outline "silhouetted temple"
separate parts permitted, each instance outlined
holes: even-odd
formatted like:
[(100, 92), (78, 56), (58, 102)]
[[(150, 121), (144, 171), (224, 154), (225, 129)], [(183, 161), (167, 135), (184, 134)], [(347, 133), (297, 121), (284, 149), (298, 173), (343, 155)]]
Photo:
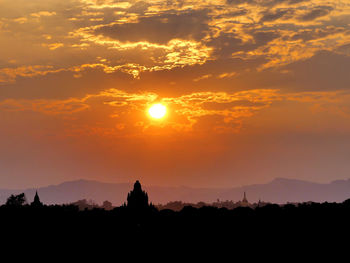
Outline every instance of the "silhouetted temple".
[(244, 196), (240, 204), (242, 206), (249, 206), (249, 203), (246, 197), (246, 192), (244, 192)]
[(132, 191), (128, 193), (127, 200), (127, 207), (134, 209), (142, 209), (147, 208), (149, 207), (148, 200), (148, 196), (146, 192), (142, 190), (142, 188), (140, 182), (137, 180), (134, 185), (134, 189)]
[(40, 201), (40, 199), (38, 195), (37, 190), (33, 201), (31, 204), (33, 206), (38, 206), (36, 207), (41, 206), (44, 204)]

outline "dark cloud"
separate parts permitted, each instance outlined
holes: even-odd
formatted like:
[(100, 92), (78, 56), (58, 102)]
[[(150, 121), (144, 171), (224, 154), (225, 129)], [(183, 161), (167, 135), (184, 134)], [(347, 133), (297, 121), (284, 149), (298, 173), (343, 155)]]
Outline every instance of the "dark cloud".
[(208, 44), (209, 45), (214, 47), (215, 49), (215, 55), (221, 57), (231, 57), (232, 53), (235, 52), (240, 51), (245, 48), (241, 39), (239, 36), (233, 34), (225, 33), (221, 33), (219, 36), (211, 40)]
[(299, 21), (311, 21), (317, 19), (317, 18), (325, 16), (329, 14), (333, 9), (333, 7), (329, 6), (320, 6), (316, 7), (310, 11), (307, 12), (299, 17)]
[(129, 8), (128, 7), (128, 11), (132, 13), (145, 13), (143, 12), (147, 11), (148, 7), (152, 5), (144, 1), (139, 1), (135, 3)]
[(202, 107), (207, 110), (222, 110), (231, 109), (235, 107), (260, 107), (266, 105), (266, 104), (258, 102), (255, 102), (247, 100), (238, 100), (236, 101), (224, 103), (212, 102), (205, 102)]
[(292, 92), (319, 91), (326, 91), (349, 90), (350, 86), (350, 76), (349, 72), (350, 64), (350, 56), (334, 53), (336, 52), (322, 51), (312, 57), (304, 60), (294, 62), (288, 65), (282, 67), (278, 70), (273, 69), (269, 70), (259, 71), (243, 72), (234, 78), (230, 79), (231, 85), (235, 87), (238, 86), (244, 87), (245, 89), (254, 87), (265, 88), (276, 88), (283, 91)]
[(337, 48), (336, 51), (336, 52), (346, 55), (350, 57), (350, 44), (347, 44), (343, 45)]
[(0, 100), (9, 99), (66, 99), (72, 97), (82, 97), (88, 93), (95, 93), (108, 88), (114, 88), (129, 87), (132, 80), (133, 79), (131, 75), (118, 71), (111, 74), (107, 74), (101, 70), (91, 69), (85, 71), (80, 78), (74, 78), (72, 72), (63, 72), (30, 78), (19, 77), (14, 83), (0, 83)]
[(262, 17), (260, 20), (260, 22), (270, 22), (274, 21), (278, 19), (287, 19), (292, 17), (294, 13), (294, 10), (292, 9), (276, 9), (278, 10), (270, 11), (266, 11), (262, 13)]
[(254, 38), (255, 42), (255, 48), (262, 46), (279, 37), (280, 36), (278, 32), (272, 31), (254, 31), (251, 33)]
[(322, 51), (309, 59), (304, 61), (298, 61), (283, 68), (290, 71), (294, 74), (290, 84), (290, 85), (299, 90), (336, 90), (349, 89), (350, 85), (350, 76), (349, 72), (350, 64), (350, 57), (326, 51)]
[(262, 1), (256, 0), (226, 0), (226, 3), (232, 5), (248, 4), (251, 5), (257, 5), (269, 7), (272, 7), (277, 5), (280, 4), (294, 5), (303, 2), (308, 2), (311, 0), (266, 0)]
[(195, 118), (197, 122), (193, 125), (193, 129), (198, 131), (205, 132), (219, 131), (218, 132), (224, 131), (230, 129), (230, 130), (234, 130), (239, 128), (239, 122), (237, 121), (232, 121), (228, 123), (225, 123), (225, 125), (222, 125), (224, 122), (225, 116), (224, 116), (216, 114), (212, 115), (208, 115), (197, 117)]
[(230, 33), (222, 33), (217, 37), (208, 42), (208, 46), (213, 46), (215, 49), (215, 55), (222, 58), (226, 58), (231, 57), (233, 53), (241, 51), (248, 51), (253, 50), (261, 46), (265, 45), (269, 42), (278, 37), (279, 37), (279, 33), (272, 31), (252, 31), (248, 33), (254, 38), (254, 42), (248, 42), (244, 43), (239, 35), (234, 34)]
[(207, 23), (209, 19), (208, 12), (207, 10), (199, 10), (197, 11), (190, 11), (177, 14), (163, 14), (150, 17), (143, 17), (139, 19), (138, 23), (130, 23), (111, 25), (104, 26), (96, 30), (94, 34), (101, 35), (99, 34), (122, 41), (148, 41), (154, 43), (166, 43), (170, 40), (175, 38), (200, 40), (204, 37), (209, 28)]
[(249, 4), (255, 3), (255, 1), (253, 0), (226, 0), (226, 3), (230, 5), (238, 5), (246, 3)]
[(245, 15), (248, 13), (248, 10), (243, 8), (238, 8), (235, 10), (230, 12), (226, 12), (223, 14), (218, 16), (217, 18), (223, 17), (228, 18), (232, 18)]
[(304, 2), (308, 2), (311, 0), (288, 0), (288, 2), (287, 0), (288, 4), (292, 5)]
[(294, 41), (297, 40), (309, 41), (315, 39), (327, 37), (327, 36), (339, 33), (345, 32), (348, 30), (347, 29), (340, 27), (329, 27), (325, 28), (321, 28), (311, 29), (301, 30), (292, 36), (291, 37), (290, 39)]
[(263, 6), (267, 6), (270, 7), (275, 6), (279, 4), (283, 4), (292, 5), (298, 4), (304, 2), (308, 2), (311, 0), (271, 0), (259, 1), (255, 0), (255, 2)]

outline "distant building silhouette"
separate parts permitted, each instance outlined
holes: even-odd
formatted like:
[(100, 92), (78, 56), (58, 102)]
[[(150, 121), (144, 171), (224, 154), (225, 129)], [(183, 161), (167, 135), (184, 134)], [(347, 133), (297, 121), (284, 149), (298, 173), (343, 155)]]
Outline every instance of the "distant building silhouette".
[(246, 197), (246, 192), (244, 192), (244, 196), (242, 202), (247, 203), (248, 203), (248, 201)]
[(246, 192), (244, 192), (244, 196), (242, 200), (240, 205), (243, 206), (249, 206), (249, 203), (246, 196)]
[(33, 202), (32, 201), (31, 206), (35, 206), (38, 207), (43, 206), (43, 203), (41, 202), (37, 192), (36, 190), (36, 194), (35, 194)]
[(134, 189), (130, 192), (128, 193), (127, 198), (127, 207), (133, 209), (138, 209), (136, 210), (144, 209), (149, 207), (148, 200), (148, 196), (146, 192), (142, 190), (142, 188), (140, 182), (137, 180), (134, 185)]

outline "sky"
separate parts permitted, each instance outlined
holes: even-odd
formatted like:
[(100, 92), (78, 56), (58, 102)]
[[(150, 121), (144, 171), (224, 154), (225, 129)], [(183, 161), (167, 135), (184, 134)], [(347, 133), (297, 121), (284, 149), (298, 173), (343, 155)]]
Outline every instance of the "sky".
[[(109, 182), (132, 182), (138, 178), (143, 184), (154, 185), (208, 187), (228, 187), (267, 182), (280, 177), (322, 182), (350, 178), (350, 2), (346, 0), (150, 0), (146, 1), (86, 0), (0, 0), (0, 188), (17, 188), (43, 186), (81, 178)], [(151, 118), (147, 111), (156, 102), (167, 107), (167, 115), (159, 120)]]

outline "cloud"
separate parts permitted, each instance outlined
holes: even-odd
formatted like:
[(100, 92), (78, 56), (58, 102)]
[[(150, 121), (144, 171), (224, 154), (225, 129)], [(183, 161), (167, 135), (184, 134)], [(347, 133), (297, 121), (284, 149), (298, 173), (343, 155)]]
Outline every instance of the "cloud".
[(264, 1), (254, 0), (226, 0), (227, 4), (234, 5), (248, 4), (249, 5), (260, 6), (269, 7), (273, 7), (277, 5), (284, 5), (282, 4), (289, 5), (294, 5), (302, 3), (312, 1), (310, 0), (268, 0)]
[(37, 112), (49, 115), (64, 115), (69, 114), (69, 115), (85, 110), (90, 107), (79, 100), (73, 99), (65, 100), (59, 101), (61, 100), (50, 100), (52, 101), (44, 100), (17, 100), (9, 99), (0, 102), (0, 108), (5, 111), (30, 111)]
[[(141, 137), (146, 134), (156, 132), (164, 135), (174, 133), (183, 132), (193, 134), (206, 132), (210, 131), (214, 133), (240, 133), (245, 127), (245, 123), (255, 115), (274, 106), (274, 104), (289, 103), (294, 102), (309, 105), (311, 112), (316, 114), (326, 112), (339, 115), (346, 119), (350, 118), (350, 92), (300, 92), (284, 93), (278, 90), (260, 89), (230, 93), (224, 92), (196, 92), (174, 97), (160, 97), (157, 93), (147, 92), (132, 93), (116, 89), (109, 89), (93, 94), (89, 94), (80, 98), (71, 98), (63, 100), (20, 100), (8, 99), (0, 102), (1, 110), (9, 112), (36, 112), (62, 119), (65, 124), (67, 135), (72, 136), (77, 133), (93, 134), (103, 136), (111, 136), (115, 137), (132, 136)], [(160, 122), (155, 122), (148, 117), (146, 113), (148, 107), (157, 101), (167, 105), (169, 113), (166, 119)]]
[[(0, 11), (0, 132), (5, 143), (1, 148), (3, 174), (9, 179), (33, 184), (33, 177), (43, 174), (38, 183), (64, 180), (72, 176), (97, 176), (105, 180), (127, 180), (131, 174), (141, 174), (155, 182), (183, 184), (181, 177), (198, 184), (198, 178), (211, 177), (202, 184), (239, 183), (236, 178), (246, 178), (254, 174), (262, 180), (281, 173), (286, 174), (286, 167), (292, 166), (302, 173), (319, 176), (332, 159), (337, 159), (333, 166), (346, 176), (349, 170), (343, 167), (349, 163), (343, 150), (347, 147), (349, 134), (350, 120), (349, 70), (350, 66), (350, 4), (349, 0), (152, 0), (146, 1), (120, 0), (2, 0)], [(149, 105), (160, 102), (168, 106), (168, 116), (161, 121), (155, 121), (147, 115)], [(309, 156), (316, 157), (314, 164), (327, 164), (311, 171)], [(339, 155), (316, 159), (321, 152), (333, 153), (338, 151)], [(23, 155), (24, 165), (17, 166), (18, 154)], [(220, 179), (210, 176), (217, 173), (227, 174)], [(277, 170), (271, 174), (271, 168), (277, 164)], [(47, 169), (40, 164), (47, 159)], [(302, 159), (309, 160), (301, 166)], [(29, 174), (33, 167), (38, 169)]]
[(287, 19), (292, 18), (294, 14), (294, 10), (292, 9), (277, 9), (272, 12), (269, 10), (264, 11), (260, 20), (260, 22), (269, 22), (274, 21), (278, 19)]
[(268, 105), (262, 102), (255, 102), (247, 100), (235, 100), (237, 101), (229, 102), (220, 102), (222, 103), (214, 102), (207, 102), (203, 103), (203, 107), (204, 109), (213, 110), (224, 110), (236, 108), (253, 108), (253, 107), (257, 108), (262, 107)]
[(32, 77), (46, 75), (50, 73), (57, 73), (63, 70), (61, 69), (53, 69), (53, 66), (48, 66), (34, 65), (32, 66), (24, 66), (12, 68), (1, 68), (0, 71), (0, 83), (3, 82), (13, 82), (18, 77)]
[[(84, 114), (87, 110), (97, 112), (104, 107), (103, 114), (110, 113), (106, 116), (101, 116), (100, 119), (112, 118), (119, 123), (124, 123), (124, 127), (139, 126), (139, 133), (146, 132), (155, 125), (163, 127), (165, 129), (190, 131), (202, 127), (201, 120), (216, 119), (217, 126), (213, 126), (214, 130), (219, 127), (222, 131), (223, 126), (235, 127), (245, 118), (252, 116), (255, 112), (267, 107), (273, 100), (280, 99), (274, 90), (255, 90), (247, 92), (239, 92), (230, 94), (223, 92), (201, 92), (175, 97), (165, 97), (161, 98), (157, 94), (149, 92), (139, 93), (131, 93), (115, 89), (109, 89), (96, 94), (90, 94), (80, 98), (71, 98), (63, 100), (5, 100), (0, 102), (1, 109), (5, 111), (28, 111), (39, 112), (48, 115), (61, 115)], [(170, 113), (169, 119), (157, 124), (148, 119), (145, 112), (148, 107), (154, 102), (161, 102), (168, 106)], [(221, 123), (217, 122), (221, 119)]]
[[(6, 0), (0, 12), (2, 33), (0, 37), (0, 48), (7, 51), (1, 58), (0, 78), (2, 89), (1, 98), (32, 97), (50, 97), (48, 89), (36, 87), (41, 81), (51, 87), (51, 99), (56, 96), (63, 97), (82, 95), (87, 92), (97, 92), (105, 89), (106, 81), (111, 88), (114, 81), (120, 89), (131, 90), (136, 87), (141, 91), (151, 90), (168, 96), (187, 92), (212, 91), (214, 86), (229, 92), (249, 89), (278, 87), (280, 89), (289, 88), (297, 82), (299, 88), (317, 90), (320, 86), (324, 90), (331, 85), (334, 75), (331, 69), (327, 72), (323, 70), (322, 78), (328, 79), (319, 84), (317, 74), (310, 74), (312, 80), (302, 77), (298, 80), (289, 80), (301, 73), (295, 68), (313, 59), (322, 65), (327, 56), (318, 57), (319, 52), (328, 52), (340, 55), (335, 57), (341, 65), (347, 51), (344, 47), (350, 43), (349, 25), (350, 5), (345, 1), (326, 3), (318, 0), (306, 1), (293, 0), (243, 1), (236, 0), (180, 1), (69, 1), (62, 3), (56, 0), (50, 0), (50, 5), (35, 1), (33, 5), (25, 2), (17, 9), (13, 9), (13, 4)], [(333, 80), (340, 87), (344, 87), (340, 80)], [(60, 83), (60, 87), (52, 82)]]
[(195, 82), (196, 82), (207, 79), (213, 76), (210, 74), (206, 74), (208, 75), (204, 75), (196, 78), (192, 80), (194, 81)]
[(56, 12), (43, 11), (39, 11), (41, 12), (31, 13), (30, 16), (38, 18), (43, 17), (53, 16), (56, 15)]
[[(12, 10), (10, 1), (5, 1), (1, 14), (0, 24), (4, 33), (1, 37), (0, 48), (8, 50), (3, 60), (16, 60), (19, 67), (46, 66), (54, 66), (58, 73), (62, 70), (68, 71), (79, 66), (98, 63), (95, 58), (101, 55), (110, 62), (103, 65), (106, 73), (115, 72), (114, 68), (127, 73), (139, 79), (146, 72), (164, 71), (196, 65), (203, 65), (213, 60), (234, 59), (238, 58), (247, 62), (247, 68), (262, 70), (281, 67), (296, 61), (307, 59), (322, 50), (332, 50), (349, 42), (346, 14), (350, 14), (350, 6), (344, 2), (324, 4), (320, 1), (279, 0), (259, 1), (254, 0), (246, 1), (153, 1), (149, 2), (135, 1), (69, 1), (61, 5), (55, 0), (46, 5), (36, 2), (32, 5), (25, 3), (16, 12)], [(14, 65), (8, 64), (4, 68), (10, 68)], [(221, 74), (231, 71), (226, 69)], [(213, 74), (207, 71), (204, 75)], [(259, 59), (260, 65), (255, 64)]]
[(285, 67), (285, 69), (291, 71), (293, 75), (293, 81), (288, 85), (294, 87), (295, 90), (306, 90), (310, 91), (312, 90), (316, 91), (325, 90), (331, 91), (338, 90), (345, 90), (350, 88), (350, 77), (347, 70), (350, 66), (350, 57), (340, 54), (336, 54), (332, 52), (323, 51), (318, 53), (310, 59), (293, 63)]
[(124, 42), (137, 42), (146, 41), (152, 43), (166, 44), (168, 42), (173, 39), (200, 40), (205, 36), (208, 30), (208, 10), (195, 10), (193, 11), (187, 11), (180, 13), (155, 15), (148, 17), (140, 17), (137, 22), (130, 23), (114, 24), (104, 26), (94, 29), (94, 34), (101, 35)]
[(323, 17), (329, 14), (333, 9), (333, 7), (329, 6), (320, 6), (316, 7), (311, 10), (306, 12), (302, 15), (299, 18), (300, 21), (311, 21), (321, 17)]

